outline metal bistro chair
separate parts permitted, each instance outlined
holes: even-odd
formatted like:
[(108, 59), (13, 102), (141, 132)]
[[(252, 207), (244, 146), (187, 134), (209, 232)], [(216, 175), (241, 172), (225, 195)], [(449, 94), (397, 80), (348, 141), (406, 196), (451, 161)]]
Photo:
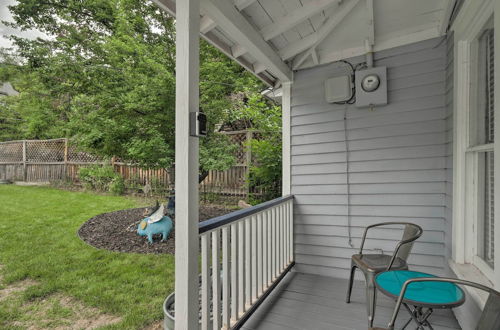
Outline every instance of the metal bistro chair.
[[(346, 299), (346, 303), (350, 303), (350, 299), (354, 278), (356, 268), (358, 268), (365, 274), (367, 303), (368, 321), (369, 327), (373, 326), (376, 303), (376, 290), (374, 282), (374, 278), (378, 273), (389, 270), (408, 270), (407, 259), (413, 246), (413, 242), (419, 238), (423, 232), (422, 228), (416, 224), (404, 222), (386, 222), (372, 225), (366, 227), (363, 235), (359, 253), (352, 256), (351, 261), (351, 267), (349, 285)], [(392, 256), (383, 254), (363, 254), (363, 249), (368, 230), (375, 227), (388, 226), (394, 225), (405, 225), (402, 240), (398, 242)]]
[(397, 300), (395, 308), (391, 319), (388, 328), (368, 328), (371, 330), (394, 330), (397, 316), (404, 299), (405, 294), (408, 286), (415, 282), (446, 282), (473, 287), (477, 289), (483, 290), (489, 293), (488, 298), (477, 325), (475, 329), (478, 330), (487, 330), (500, 329), (500, 292), (493, 289), (474, 282), (473, 282), (451, 278), (429, 277), (427, 278), (418, 278), (407, 280), (404, 284)]

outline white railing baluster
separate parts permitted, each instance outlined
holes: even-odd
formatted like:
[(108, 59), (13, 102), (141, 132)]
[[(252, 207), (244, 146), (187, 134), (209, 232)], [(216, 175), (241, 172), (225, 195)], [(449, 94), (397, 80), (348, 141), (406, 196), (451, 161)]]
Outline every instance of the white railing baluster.
[(238, 271), (239, 275), (238, 282), (238, 289), (239, 295), (238, 306), (238, 319), (244, 313), (245, 309), (245, 224), (243, 220), (238, 223)]
[(278, 212), (278, 217), (279, 231), (278, 229), (279, 237), (279, 267), (278, 271), (280, 274), (283, 269), (283, 224), (282, 220), (283, 218), (282, 205), (277, 206)]
[(290, 225), (290, 231), (289, 236), (290, 234), (290, 262), (294, 261), (294, 222), (293, 203), (293, 199), (289, 201), (290, 217), (289, 221)]
[(210, 294), (211, 290), (210, 263), (210, 233), (206, 234), (201, 234), (201, 257), (202, 277), (201, 300), (201, 330), (209, 330), (210, 326), (210, 302), (211, 298)]
[(285, 256), (286, 252), (286, 242), (285, 238), (286, 234), (285, 229), (285, 208), (283, 204), (280, 205), (281, 216), (280, 221), (281, 221), (282, 231), (281, 229), (282, 242), (281, 247), (282, 251), (281, 255), (282, 265), (280, 271), (284, 270), (286, 266)]
[(221, 296), (220, 273), (220, 230), (217, 229), (212, 232), (212, 279), (213, 283), (212, 285), (213, 289), (212, 294), (213, 321), (213, 330), (219, 330), (221, 327), (220, 297)]
[(267, 245), (268, 247), (267, 228), (267, 211), (262, 212), (262, 240), (263, 244), (262, 259), (262, 276), (263, 292), (267, 289), (268, 285), (267, 277), (268, 267), (267, 258), (268, 260), (268, 252)]
[(253, 216), (251, 221), (252, 239), (252, 254), (251, 258), (252, 264), (252, 277), (251, 290), (252, 304), (257, 298), (257, 217)]
[(272, 244), (273, 246), (272, 237), (272, 214), (270, 210), (266, 210), (267, 218), (267, 225), (268, 231), (267, 235), (268, 245), (267, 266), (268, 264), (267, 273), (267, 283), (268, 287), (271, 284), (272, 280)]
[(283, 264), (285, 265), (285, 269), (288, 265), (288, 252), (289, 254), (288, 247), (288, 206), (287, 204), (283, 204), (283, 240), (284, 238), (283, 247), (284, 251), (285, 249), (283, 256)]
[(278, 274), (278, 230), (276, 218), (277, 218), (276, 213), (276, 208), (272, 208), (273, 220), (273, 278), (272, 280), (274, 281)]
[(293, 200), (289, 197), (285, 197), (255, 208), (246, 213), (239, 211), (233, 215), (210, 221), (200, 225), (201, 267), (201, 280), (200, 313), (202, 330), (227, 330), (234, 326), (241, 327), (241, 318), (247, 313), (253, 312), (253, 305), (259, 301), (269, 288), (284, 275), (293, 261)]
[(239, 271), (238, 258), (239, 254), (238, 247), (238, 224), (232, 224), (231, 227), (231, 322), (235, 322), (238, 318), (239, 310), (239, 287), (238, 289), (239, 281)]
[(257, 297), (260, 297), (263, 291), (262, 271), (263, 269), (263, 242), (262, 219), (262, 213), (261, 213), (257, 215)]
[(230, 245), (229, 226), (222, 227), (222, 306), (222, 325), (224, 329), (229, 329), (230, 327), (230, 284), (231, 279), (230, 274)]
[(252, 237), (251, 224), (251, 217), (249, 217), (244, 220), (245, 222), (245, 281), (245, 297), (246, 303), (245, 310), (248, 310), (252, 303), (252, 281), (251, 274), (252, 276), (251, 267), (252, 267), (251, 260), (251, 241)]

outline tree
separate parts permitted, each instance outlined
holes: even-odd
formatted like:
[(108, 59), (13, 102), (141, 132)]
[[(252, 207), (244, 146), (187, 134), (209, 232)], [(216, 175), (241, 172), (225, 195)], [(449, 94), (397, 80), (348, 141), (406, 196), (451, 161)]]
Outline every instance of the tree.
[[(170, 167), (174, 159), (175, 41), (174, 20), (148, 0), (20, 0), (10, 8), (14, 18), (13, 26), (20, 29), (37, 29), (48, 35), (47, 39), (30, 40), (12, 36), (19, 60), (14, 63), (5, 62), (0, 67), (0, 78), (8, 78), (22, 94), (2, 105), (0, 119), (16, 129), (1, 137), (35, 138), (70, 137), (80, 147), (104, 157), (117, 156), (145, 167)], [(232, 94), (247, 90), (257, 93), (263, 87), (261, 82), (207, 43), (201, 41), (201, 52), (200, 108), (207, 114), (209, 136), (201, 141), (200, 150), (201, 178), (212, 169), (225, 170), (234, 163), (233, 148), (225, 136), (215, 132), (215, 125), (231, 120), (230, 109), (233, 105)], [(10, 124), (14, 119), (18, 125)]]

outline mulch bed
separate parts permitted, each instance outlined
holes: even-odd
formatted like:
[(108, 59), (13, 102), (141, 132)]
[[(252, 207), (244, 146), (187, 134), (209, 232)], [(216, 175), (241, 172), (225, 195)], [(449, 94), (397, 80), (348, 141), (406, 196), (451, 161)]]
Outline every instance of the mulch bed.
[[(167, 253), (174, 254), (175, 248), (175, 241), (174, 237), (175, 225), (174, 220), (174, 230), (171, 232), (167, 241), (161, 242), (161, 235), (154, 235), (154, 244), (150, 244), (145, 236), (140, 236), (136, 234), (137, 225), (143, 217), (145, 208), (136, 208), (117, 211), (98, 215), (90, 219), (82, 225), (78, 232), (79, 237), (88, 244), (97, 248), (120, 252), (143, 253), (151, 253), (156, 254)], [(209, 205), (200, 205), (200, 221), (206, 220), (214, 217), (230, 213), (232, 210), (219, 206)]]

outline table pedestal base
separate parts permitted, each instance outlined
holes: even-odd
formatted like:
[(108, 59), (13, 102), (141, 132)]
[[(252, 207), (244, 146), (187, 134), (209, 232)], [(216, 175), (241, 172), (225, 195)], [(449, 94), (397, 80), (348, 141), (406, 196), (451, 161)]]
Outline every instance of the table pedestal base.
[(406, 323), (402, 329), (406, 329), (406, 328), (410, 323), (413, 320), (418, 325), (416, 329), (417, 330), (425, 330), (425, 326), (426, 327), (431, 330), (433, 330), (433, 328), (431, 324), (427, 321), (431, 314), (433, 313), (433, 309), (431, 308), (424, 310), (424, 308), (416, 306), (410, 306), (404, 302), (403, 305), (407, 310), (411, 316), (410, 320)]

